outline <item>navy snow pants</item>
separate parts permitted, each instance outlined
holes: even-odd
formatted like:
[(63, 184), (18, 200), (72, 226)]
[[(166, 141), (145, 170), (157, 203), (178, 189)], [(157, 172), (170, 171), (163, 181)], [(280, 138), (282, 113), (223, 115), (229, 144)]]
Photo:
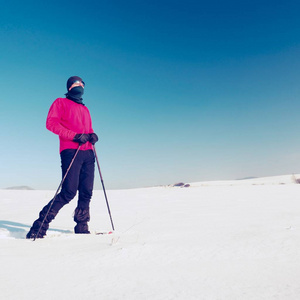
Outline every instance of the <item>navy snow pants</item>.
[[(92, 196), (94, 180), (95, 160), (94, 152), (90, 149), (85, 151), (79, 151), (65, 179), (60, 192), (56, 197), (46, 218), (40, 231), (38, 238), (41, 238), (45, 235), (50, 223), (55, 217), (61, 208), (72, 200), (78, 191), (78, 201), (74, 216), (74, 220), (77, 224), (75, 227), (75, 233), (89, 233), (87, 223), (90, 219), (89, 208), (90, 201)], [(26, 238), (31, 238), (36, 235), (48, 211), (52, 201), (52, 199), (41, 211), (39, 214), (39, 218), (34, 222)], [(64, 177), (69, 166), (76, 152), (76, 149), (66, 149), (61, 152), (61, 158), (62, 178)]]
[[(95, 161), (94, 152), (91, 150), (87, 150), (85, 151), (79, 151), (72, 165), (62, 186), (61, 192), (57, 195), (55, 200), (52, 206), (52, 209), (57, 212), (66, 204), (70, 202), (75, 196), (78, 190), (78, 202), (77, 207), (81, 209), (88, 209), (93, 190), (94, 178)], [(61, 152), (61, 158), (62, 178), (63, 178), (76, 152), (76, 149), (66, 149)]]

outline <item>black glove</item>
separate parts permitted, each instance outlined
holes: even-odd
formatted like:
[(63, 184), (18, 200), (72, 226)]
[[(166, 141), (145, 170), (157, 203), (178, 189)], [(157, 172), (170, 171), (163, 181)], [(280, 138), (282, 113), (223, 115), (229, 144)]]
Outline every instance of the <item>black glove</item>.
[(97, 134), (93, 133), (89, 134), (90, 138), (89, 137), (89, 142), (93, 145), (98, 141), (98, 137)]
[(84, 144), (89, 141), (90, 137), (90, 135), (88, 134), (76, 134), (74, 138), (73, 137), (73, 141), (79, 143), (80, 145)]

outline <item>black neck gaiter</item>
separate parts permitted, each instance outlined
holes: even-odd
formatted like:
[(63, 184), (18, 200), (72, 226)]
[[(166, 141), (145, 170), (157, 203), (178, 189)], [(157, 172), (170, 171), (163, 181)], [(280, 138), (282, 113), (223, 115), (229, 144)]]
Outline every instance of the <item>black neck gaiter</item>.
[(66, 94), (66, 98), (67, 98), (79, 104), (80, 104), (84, 105), (82, 101), (82, 95), (84, 94), (84, 90), (83, 87), (79, 86), (73, 88)]

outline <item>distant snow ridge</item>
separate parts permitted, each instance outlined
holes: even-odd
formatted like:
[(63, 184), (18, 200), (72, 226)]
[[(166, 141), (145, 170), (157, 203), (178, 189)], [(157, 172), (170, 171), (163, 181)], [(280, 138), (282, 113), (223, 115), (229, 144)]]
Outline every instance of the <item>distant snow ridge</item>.
[(15, 186), (6, 188), (4, 189), (8, 190), (34, 190), (34, 189), (28, 186)]
[(207, 186), (234, 186), (255, 185), (277, 185), (296, 184), (300, 184), (300, 174), (293, 174), (289, 175), (285, 175), (277, 176), (266, 177), (256, 178), (237, 180), (213, 181), (206, 181), (190, 183), (191, 188), (192, 187)]

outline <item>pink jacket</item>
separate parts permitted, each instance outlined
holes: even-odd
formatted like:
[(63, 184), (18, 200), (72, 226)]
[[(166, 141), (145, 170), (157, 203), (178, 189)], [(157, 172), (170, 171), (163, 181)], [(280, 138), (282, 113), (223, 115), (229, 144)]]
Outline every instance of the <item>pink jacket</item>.
[[(89, 111), (87, 107), (81, 104), (76, 103), (73, 101), (66, 98), (59, 98), (54, 101), (49, 110), (46, 122), (46, 128), (55, 134), (59, 135), (60, 143), (60, 152), (66, 149), (77, 149), (79, 145), (78, 143), (72, 141), (75, 135), (79, 133), (93, 133), (91, 118)], [(92, 144), (88, 142), (81, 146), (80, 150), (88, 150), (92, 149)]]

